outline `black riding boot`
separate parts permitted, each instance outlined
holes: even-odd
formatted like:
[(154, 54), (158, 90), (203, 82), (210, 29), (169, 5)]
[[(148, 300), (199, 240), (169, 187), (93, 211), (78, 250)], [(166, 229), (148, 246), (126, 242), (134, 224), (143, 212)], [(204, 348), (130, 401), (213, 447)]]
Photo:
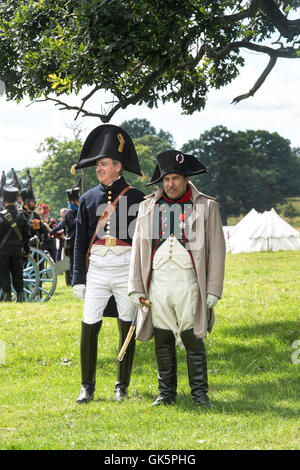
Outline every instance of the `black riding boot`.
[(205, 348), (203, 339), (197, 338), (195, 336), (192, 329), (186, 330), (181, 333), (181, 337), (187, 353), (187, 362), (189, 381), (192, 397), (196, 404), (204, 406), (209, 406), (210, 401), (207, 395), (208, 391), (207, 365)]
[(177, 386), (177, 361), (176, 352), (175, 337), (172, 331), (156, 328), (154, 328), (155, 344), (155, 349), (157, 362), (158, 376), (158, 383), (159, 395), (153, 404), (153, 405), (172, 404), (176, 402)]
[(6, 302), (11, 302), (12, 298), (11, 297), (11, 292), (7, 292), (3, 291), (3, 301)]
[(96, 380), (96, 368), (98, 344), (98, 335), (102, 324), (102, 320), (94, 324), (87, 324), (82, 321), (80, 350), (82, 387), (80, 394), (77, 400), (78, 404), (86, 403), (93, 400)]
[(24, 302), (24, 294), (22, 290), (21, 292), (17, 292), (16, 297), (16, 302)]
[[(135, 350), (135, 346), (136, 342), (134, 333), (130, 341), (125, 354), (123, 360), (118, 362), (117, 371), (117, 380), (115, 384), (115, 398), (118, 402), (124, 400), (127, 396), (127, 389), (129, 385)], [(124, 321), (118, 319), (119, 339), (119, 352), (127, 336), (129, 330), (132, 323)]]

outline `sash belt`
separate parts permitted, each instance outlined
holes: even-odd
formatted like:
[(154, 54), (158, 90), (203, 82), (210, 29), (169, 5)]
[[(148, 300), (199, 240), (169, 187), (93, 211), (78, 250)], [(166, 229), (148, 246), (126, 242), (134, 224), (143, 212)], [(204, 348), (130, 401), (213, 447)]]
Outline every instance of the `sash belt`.
[(94, 243), (94, 245), (98, 245), (113, 246), (127, 246), (131, 247), (131, 245), (124, 241), (113, 237), (108, 237), (104, 239), (97, 239)]

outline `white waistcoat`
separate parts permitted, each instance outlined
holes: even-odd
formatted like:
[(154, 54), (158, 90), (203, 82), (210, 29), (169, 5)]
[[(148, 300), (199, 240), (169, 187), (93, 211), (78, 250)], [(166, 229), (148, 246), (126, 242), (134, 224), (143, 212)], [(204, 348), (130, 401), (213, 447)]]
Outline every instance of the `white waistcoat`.
[(154, 256), (152, 264), (152, 269), (155, 270), (160, 269), (166, 263), (168, 264), (168, 268), (173, 269), (178, 269), (178, 267), (184, 269), (188, 269), (193, 268), (193, 265), (191, 257), (189, 253), (181, 244), (174, 235), (170, 235), (163, 244), (159, 247)]

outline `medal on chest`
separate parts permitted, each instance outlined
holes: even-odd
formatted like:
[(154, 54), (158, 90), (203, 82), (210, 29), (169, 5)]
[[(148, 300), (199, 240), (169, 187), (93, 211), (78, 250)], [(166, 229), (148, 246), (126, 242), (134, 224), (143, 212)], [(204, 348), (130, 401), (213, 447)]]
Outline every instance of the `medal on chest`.
[(185, 215), (184, 213), (183, 213), (179, 215), (179, 220), (180, 220), (179, 224), (179, 228), (182, 230), (186, 228)]

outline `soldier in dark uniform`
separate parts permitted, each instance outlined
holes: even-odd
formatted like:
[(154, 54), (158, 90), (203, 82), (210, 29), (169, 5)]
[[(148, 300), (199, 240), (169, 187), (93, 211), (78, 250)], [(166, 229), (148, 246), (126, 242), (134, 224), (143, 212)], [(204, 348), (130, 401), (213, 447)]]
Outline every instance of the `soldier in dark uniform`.
[(66, 255), (69, 256), (70, 262), (70, 281), (72, 285), (73, 270), (74, 258), (74, 249), (76, 226), (76, 221), (79, 205), (79, 200), (80, 188), (78, 185), (74, 187), (67, 190), (67, 195), (69, 201), (65, 217), (65, 232), (66, 236), (65, 241), (65, 247)]
[[(145, 195), (137, 189), (129, 187), (122, 175), (122, 169), (142, 175), (133, 143), (129, 135), (119, 127), (112, 125), (102, 125), (93, 130), (87, 138), (82, 149), (79, 161), (74, 167), (78, 169), (96, 165), (96, 173), (100, 184), (81, 195), (76, 225), (73, 276), (72, 282), (74, 295), (85, 300), (81, 333), (81, 346), (80, 350), (82, 383), (81, 392), (76, 403), (86, 403), (93, 399), (95, 386), (98, 334), (101, 328), (103, 315), (110, 313), (115, 301), (118, 315), (119, 345), (121, 347), (127, 335), (136, 309), (128, 297), (128, 278), (132, 238), (139, 204)], [(118, 402), (126, 397), (131, 374), (135, 347), (134, 338), (130, 343), (123, 361), (118, 363), (117, 378), (115, 385), (115, 397)], [(86, 256), (90, 246), (89, 270), (86, 270)], [(96, 229), (99, 218), (104, 213), (101, 228)], [(109, 211), (115, 207), (115, 212)]]
[(3, 292), (3, 301), (11, 301), (11, 280), (17, 296), (17, 302), (23, 302), (23, 256), (28, 257), (29, 253), (29, 243), (30, 235), (28, 225), (26, 219), (22, 213), (16, 208), (15, 204), (19, 195), (18, 189), (14, 187), (3, 187), (3, 194), (4, 209), (0, 213), (0, 275), (1, 285)]
[(68, 204), (66, 212), (63, 220), (52, 230), (51, 235), (53, 235), (59, 231), (64, 230), (65, 238), (65, 254), (69, 257), (70, 261), (69, 279), (67, 283), (68, 285), (72, 283), (73, 268), (74, 260), (74, 247), (75, 239), (76, 223), (76, 219), (78, 211), (79, 204), (80, 184), (78, 184), (73, 187), (66, 190), (67, 195), (68, 199)]

